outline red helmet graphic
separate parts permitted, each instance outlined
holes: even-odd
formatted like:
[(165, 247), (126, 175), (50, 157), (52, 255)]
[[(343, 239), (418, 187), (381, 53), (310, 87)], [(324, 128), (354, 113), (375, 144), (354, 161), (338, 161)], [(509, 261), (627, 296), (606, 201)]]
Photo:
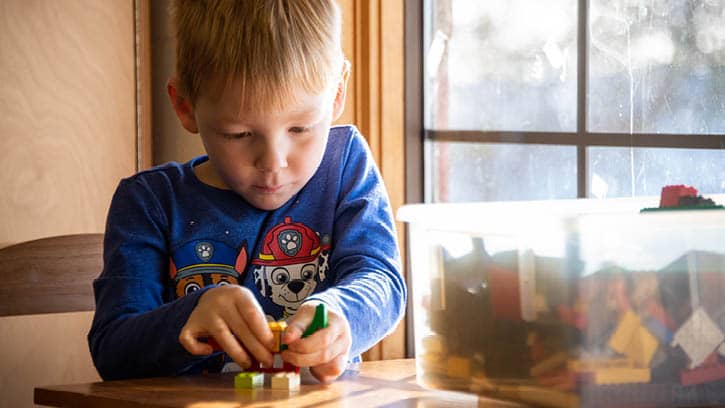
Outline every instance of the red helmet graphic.
[(284, 222), (277, 225), (267, 233), (260, 253), (258, 257), (251, 262), (256, 265), (273, 266), (282, 266), (294, 264), (313, 262), (318, 256), (321, 249), (327, 249), (328, 245), (322, 248), (320, 244), (320, 239), (317, 234), (304, 224), (296, 222), (291, 222), (291, 217), (285, 217)]

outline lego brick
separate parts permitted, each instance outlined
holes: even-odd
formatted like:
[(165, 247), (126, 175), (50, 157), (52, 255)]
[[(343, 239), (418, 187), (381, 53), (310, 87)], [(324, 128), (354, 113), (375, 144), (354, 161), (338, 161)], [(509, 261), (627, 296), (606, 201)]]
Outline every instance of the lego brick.
[(479, 375), (474, 375), (471, 379), (470, 383), (469, 390), (475, 393), (483, 394), (484, 393), (490, 392), (496, 389), (496, 385), (492, 382), (485, 375), (477, 374)]
[(429, 353), (444, 353), (445, 351), (443, 341), (440, 335), (433, 334), (422, 338), (421, 342), (424, 352)]
[(666, 326), (669, 330), (673, 330), (677, 326), (673, 320), (667, 313), (660, 303), (656, 301), (651, 299), (645, 303), (644, 308), (647, 314), (652, 317), (656, 319)]
[(300, 377), (299, 373), (291, 372), (279, 372), (272, 375), (271, 380), (271, 388), (278, 390), (298, 390), (300, 387)]
[(693, 196), (697, 196), (698, 191), (694, 187), (683, 185), (670, 185), (662, 188), (661, 192), (660, 205), (661, 208), (670, 207), (676, 207), (679, 205), (679, 201), (681, 197)]
[(282, 337), (287, 327), (287, 323), (284, 321), (278, 321), (276, 322), (269, 322), (268, 324), (270, 329), (273, 333), (275, 341), (272, 351), (275, 352), (281, 352), (284, 348), (282, 342)]
[(264, 377), (263, 373), (257, 372), (241, 372), (234, 377), (235, 388), (240, 388), (247, 389), (263, 387), (264, 383)]
[(657, 338), (645, 327), (641, 326), (637, 331), (628, 348), (626, 354), (632, 358), (635, 362), (637, 364), (642, 367), (648, 367), (659, 345)]
[(447, 374), (449, 377), (460, 378), (469, 378), (471, 375), (471, 364), (469, 359), (463, 357), (453, 356), (449, 356), (447, 362)]
[(595, 370), (609, 368), (634, 368), (634, 362), (628, 358), (589, 358), (580, 360), (573, 359), (568, 361), (567, 366), (570, 371), (579, 372), (593, 371)]
[(704, 309), (700, 306), (689, 318), (675, 333), (673, 342), (671, 344), (673, 347), (679, 345), (685, 352), (690, 360), (690, 369), (694, 368), (700, 365), (708, 356), (713, 351), (725, 340), (725, 335), (713, 321)]
[(594, 376), (594, 382), (597, 384), (612, 384), (635, 383), (646, 383), (650, 382), (650, 370), (646, 368), (606, 368), (602, 369), (598, 369), (593, 372)]
[(327, 319), (327, 313), (325, 303), (321, 303), (316, 306), (315, 314), (313, 320), (304, 332), (302, 337), (306, 337), (312, 334), (318, 330), (324, 328), (326, 328), (328, 324)]
[(258, 371), (265, 373), (292, 372), (300, 373), (300, 368), (293, 365), (283, 360), (282, 359), (280, 354), (275, 353), (273, 356), (273, 364), (270, 368), (262, 363), (254, 361), (249, 370)]
[(725, 379), (725, 364), (718, 364), (713, 366), (697, 368), (692, 370), (686, 370), (681, 373), (681, 383), (686, 386), (689, 385), (699, 384), (721, 380)]
[(608, 343), (609, 347), (618, 352), (626, 355), (632, 359), (637, 366), (644, 367), (648, 366), (659, 344), (654, 335), (641, 324), (639, 318), (629, 309), (623, 316)]
[(640, 324), (638, 317), (629, 309), (621, 318), (617, 327), (609, 340), (608, 344), (611, 349), (623, 354), (627, 348)]
[(667, 344), (671, 343), (673, 338), (673, 334), (666, 325), (662, 323), (658, 318), (651, 317), (644, 320), (644, 323), (648, 330), (660, 341)]
[(488, 269), (488, 284), (491, 292), (489, 292), (492, 315), (499, 319), (521, 320), (522, 318), (519, 277), (518, 272), (492, 265)]
[(568, 354), (564, 352), (558, 352), (546, 358), (532, 367), (531, 366), (530, 373), (531, 376), (538, 376), (542, 375), (566, 365), (568, 358)]
[(551, 406), (565, 408), (573, 408), (581, 406), (580, 401), (578, 396), (569, 392), (548, 389), (543, 387), (511, 385), (500, 385), (496, 389), (496, 391), (490, 394), (494, 398), (512, 399), (522, 401), (539, 406)]
[(579, 373), (567, 370), (566, 367), (555, 371), (550, 372), (545, 375), (536, 378), (536, 382), (540, 385), (545, 387), (562, 391), (576, 391), (578, 384), (585, 383), (591, 383), (591, 373), (583, 372)]

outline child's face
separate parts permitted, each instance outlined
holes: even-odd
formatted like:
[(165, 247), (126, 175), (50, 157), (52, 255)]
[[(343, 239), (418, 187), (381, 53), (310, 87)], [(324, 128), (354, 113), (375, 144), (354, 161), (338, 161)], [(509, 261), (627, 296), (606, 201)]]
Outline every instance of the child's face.
[(210, 160), (194, 170), (201, 181), (214, 186), (231, 189), (257, 208), (265, 210), (273, 210), (279, 208), (298, 192), (311, 178), (319, 166), (325, 150), (330, 126), (333, 120), (340, 116), (344, 102), (344, 88), (331, 89), (319, 94), (310, 94), (300, 90), (296, 92), (297, 102), (278, 111), (265, 111), (259, 112), (239, 107), (239, 87), (229, 86), (217, 100), (200, 96), (186, 121), (175, 102), (175, 107), (186, 129), (200, 134)]

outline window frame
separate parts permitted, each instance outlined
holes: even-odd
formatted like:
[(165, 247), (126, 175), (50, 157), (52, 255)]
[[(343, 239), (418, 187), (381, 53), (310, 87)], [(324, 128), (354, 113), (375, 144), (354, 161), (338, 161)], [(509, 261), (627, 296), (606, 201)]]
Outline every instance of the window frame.
[(406, 202), (419, 203), (424, 201), (426, 190), (424, 150), (425, 142), (457, 142), (553, 145), (576, 147), (577, 161), (577, 198), (587, 198), (588, 184), (587, 147), (675, 148), (700, 149), (725, 149), (725, 134), (604, 133), (586, 131), (587, 108), (588, 46), (588, 0), (578, 0), (577, 47), (577, 132), (495, 131), (463, 130), (441, 130), (425, 129), (424, 124), (424, 18), (424, 0), (405, 0), (405, 74), (406, 180)]

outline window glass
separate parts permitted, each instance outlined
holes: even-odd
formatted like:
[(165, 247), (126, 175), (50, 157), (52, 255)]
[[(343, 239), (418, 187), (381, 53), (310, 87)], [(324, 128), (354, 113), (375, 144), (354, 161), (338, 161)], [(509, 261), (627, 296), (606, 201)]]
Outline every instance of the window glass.
[(658, 0), (654, 1), (590, 0), (590, 19), (588, 117), (588, 130), (595, 132), (712, 134), (725, 132), (725, 2), (708, 0)]
[[(687, 141), (725, 135), (725, 1), (705, 0), (589, 0), (586, 54), (586, 84), (578, 84), (578, 0), (424, 0), (423, 44), (424, 82), (424, 124), (432, 138), (424, 145), (425, 201), (484, 201), (571, 198), (581, 196), (600, 198), (657, 195), (666, 184), (690, 184), (704, 194), (725, 193), (725, 149), (690, 149)], [(669, 148), (615, 146), (588, 145), (592, 133), (651, 134), (648, 140), (662, 133), (678, 135)], [(523, 143), (533, 131), (574, 135), (572, 145), (538, 145)], [(520, 132), (522, 144), (490, 144), (484, 139), (497, 131)], [(586, 86), (586, 106), (578, 106), (577, 86)], [(464, 142), (455, 142), (457, 129), (467, 131)], [(448, 131), (443, 140), (435, 138), (435, 131)], [(578, 111), (587, 123), (577, 124)], [(577, 192), (577, 185), (586, 185), (586, 191)], [(586, 158), (577, 158), (577, 152), (586, 152)], [(585, 131), (577, 135), (578, 127)]]
[(576, 66), (577, 0), (428, 0), (426, 10), (430, 19), (426, 29), (425, 65), (426, 79), (426, 127), (430, 129), (576, 131)]
[(557, 199), (576, 198), (576, 148), (571, 146), (520, 144), (490, 144), (459, 142), (431, 142), (430, 151), (433, 157), (430, 158), (429, 179), (433, 182), (432, 195), (428, 201), (439, 202), (507, 201), (512, 200)]
[(588, 196), (598, 198), (641, 196), (658, 196), (665, 185), (680, 184), (695, 186), (701, 194), (725, 193), (725, 150), (653, 148), (590, 147), (588, 151)]

